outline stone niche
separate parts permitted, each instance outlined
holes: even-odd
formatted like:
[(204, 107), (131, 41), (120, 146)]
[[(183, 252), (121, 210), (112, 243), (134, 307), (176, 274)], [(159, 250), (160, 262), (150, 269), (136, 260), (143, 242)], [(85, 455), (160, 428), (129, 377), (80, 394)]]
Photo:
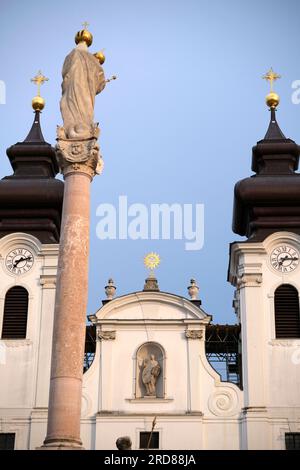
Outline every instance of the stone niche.
[(135, 394), (136, 398), (151, 399), (160, 398), (164, 398), (165, 366), (165, 354), (162, 346), (154, 342), (148, 342), (141, 345), (136, 352), (136, 379)]

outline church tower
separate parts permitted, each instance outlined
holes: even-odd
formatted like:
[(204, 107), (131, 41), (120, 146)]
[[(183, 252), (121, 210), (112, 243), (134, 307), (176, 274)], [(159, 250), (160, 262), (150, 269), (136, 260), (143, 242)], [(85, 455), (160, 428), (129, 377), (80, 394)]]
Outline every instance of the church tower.
[(299, 160), (299, 147), (293, 140), (286, 138), (280, 129), (276, 119), (276, 109), (279, 103), (279, 96), (272, 90), (273, 81), (280, 77), (271, 70), (264, 77), (271, 82), (271, 91), (266, 100), (271, 116), (270, 124), (264, 139), (259, 141), (253, 148), (252, 159), (252, 171), (256, 174), (238, 182), (234, 189), (233, 232), (247, 237), (246, 241), (233, 242), (230, 248), (229, 281), (236, 287), (234, 305), (241, 327), (243, 367), (244, 405), (242, 413), (242, 438), (241, 447), (245, 449), (285, 449), (300, 432), (300, 352), (300, 318), (299, 314), (300, 268), (299, 264), (300, 242), (300, 174), (296, 172)]
[[(38, 90), (38, 95), (33, 99), (34, 119), (32, 127), (26, 139), (10, 147), (7, 152), (14, 174), (4, 177), (0, 182), (0, 363), (4, 365), (1, 376), (0, 400), (3, 411), (1, 415), (1, 429), (2, 437), (8, 436), (13, 448), (26, 448), (35, 431), (34, 423), (39, 421), (41, 412), (45, 416), (48, 403), (53, 316), (60, 230), (64, 183), (54, 178), (59, 171), (54, 148), (44, 140), (40, 125), (40, 115), (45, 103)], [(32, 80), (39, 86), (46, 78), (40, 73)], [(20, 408), (24, 409), (20, 417)]]

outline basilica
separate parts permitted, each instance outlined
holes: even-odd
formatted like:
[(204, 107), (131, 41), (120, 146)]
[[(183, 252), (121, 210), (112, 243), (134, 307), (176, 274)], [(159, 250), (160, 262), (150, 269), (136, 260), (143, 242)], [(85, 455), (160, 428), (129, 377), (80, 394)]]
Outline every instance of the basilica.
[[(64, 128), (59, 131), (57, 148), (44, 141), (39, 115), (45, 104), (39, 94), (33, 101), (34, 121), (26, 138), (6, 150), (14, 174), (0, 180), (0, 449), (76, 448), (91, 449), (116, 449), (116, 441), (121, 435), (130, 437), (132, 449), (193, 450), (231, 449), (236, 450), (300, 449), (300, 322), (299, 303), (300, 201), (299, 146), (283, 134), (276, 119), (279, 96), (272, 90), (266, 99), (270, 114), (270, 123), (265, 135), (252, 149), (252, 175), (236, 183), (234, 190), (233, 232), (246, 238), (231, 242), (227, 280), (235, 289), (233, 302), (237, 324), (225, 325), (214, 323), (198, 296), (199, 289), (195, 280), (191, 280), (185, 297), (164, 291), (153, 269), (159, 260), (155, 253), (149, 254), (146, 260), (150, 273), (144, 283), (133, 292), (117, 297), (114, 280), (108, 280), (103, 301), (97, 310), (87, 318), (85, 294), (87, 290), (88, 224), (89, 186), (99, 167), (96, 127), (90, 128), (70, 123), (65, 110)], [(82, 60), (88, 69), (101, 70), (101, 83), (96, 92), (105, 87), (102, 65), (104, 60), (87, 52), (93, 38), (87, 30), (77, 32), (76, 47), (67, 58), (64, 66), (76, 71), (74, 82), (79, 89)], [(80, 239), (80, 253), (74, 259), (79, 269), (69, 270), (65, 257), (79, 249), (76, 239)], [(266, 78), (272, 83), (278, 77), (271, 69)], [(73, 89), (66, 82), (65, 103)], [(65, 183), (55, 177), (61, 171), (64, 175)], [(37, 75), (36, 82), (43, 83), (43, 75)]]

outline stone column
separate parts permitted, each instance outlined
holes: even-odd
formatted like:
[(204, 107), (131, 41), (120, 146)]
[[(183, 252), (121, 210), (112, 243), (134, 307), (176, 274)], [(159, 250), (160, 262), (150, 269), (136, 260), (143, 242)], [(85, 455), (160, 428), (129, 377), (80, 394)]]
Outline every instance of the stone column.
[(47, 438), (44, 442), (43, 449), (81, 449), (80, 426), (83, 366), (86, 323), (86, 312), (88, 293), (89, 222), (90, 202), (90, 184), (93, 177), (99, 169), (99, 150), (95, 137), (80, 141), (76, 140), (58, 139), (58, 156), (65, 180), (65, 185), (60, 246), (58, 265), (57, 287), (55, 305), (50, 386)]

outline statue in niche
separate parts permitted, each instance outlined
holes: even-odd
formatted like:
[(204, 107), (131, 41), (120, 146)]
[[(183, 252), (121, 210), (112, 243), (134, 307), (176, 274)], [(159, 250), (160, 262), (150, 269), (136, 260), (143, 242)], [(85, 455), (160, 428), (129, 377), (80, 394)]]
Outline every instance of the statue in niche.
[(161, 371), (161, 368), (158, 362), (153, 354), (151, 354), (150, 357), (146, 357), (143, 362), (142, 375), (142, 381), (146, 389), (146, 396), (152, 396), (156, 397), (156, 385), (157, 379)]

